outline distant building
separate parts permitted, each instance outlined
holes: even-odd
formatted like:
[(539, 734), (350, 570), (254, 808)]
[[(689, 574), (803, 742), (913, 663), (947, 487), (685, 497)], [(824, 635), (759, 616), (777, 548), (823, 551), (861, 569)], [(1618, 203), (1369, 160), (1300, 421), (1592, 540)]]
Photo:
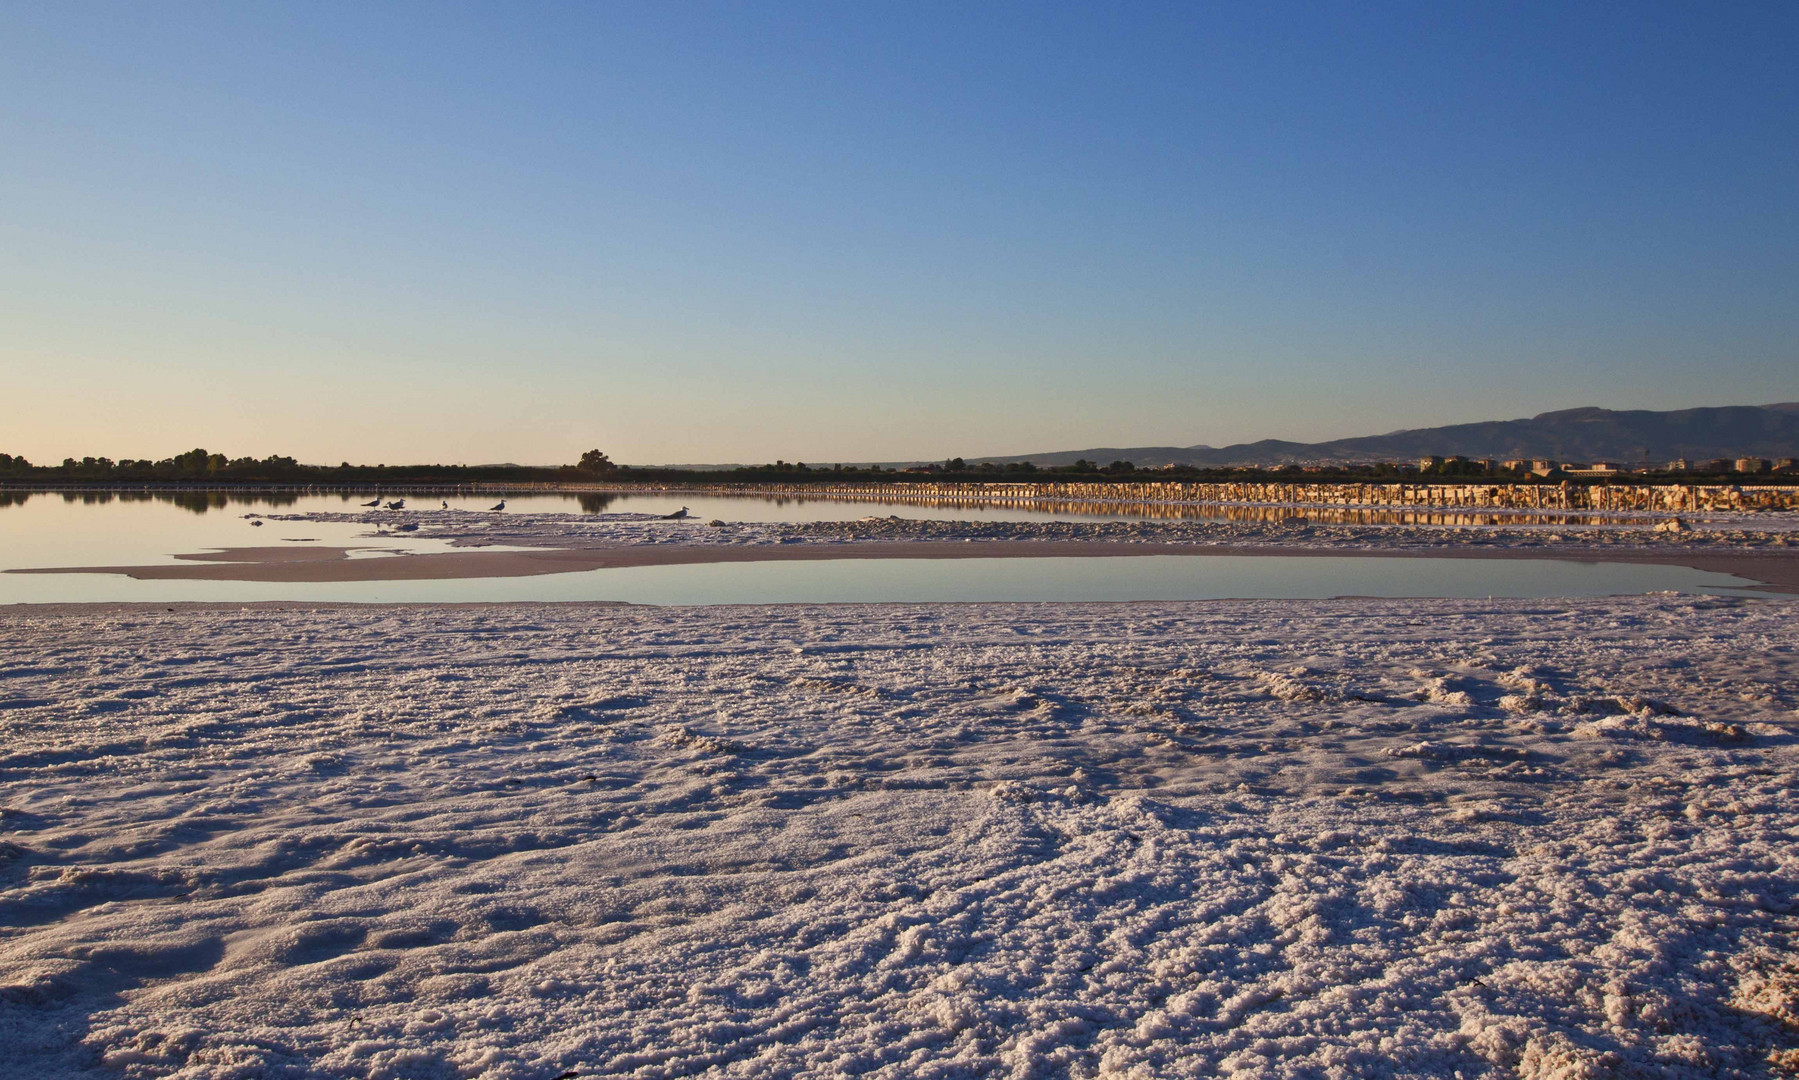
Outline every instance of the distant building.
[(1705, 473), (1722, 473), (1732, 471), (1733, 463), (1730, 459), (1711, 459), (1699, 467), (1697, 471)]
[(1549, 459), (1531, 459), (1530, 470), (1533, 474), (1546, 475), (1560, 468), (1559, 462)]
[(1735, 460), (1733, 471), (1741, 473), (1758, 473), (1768, 470), (1769, 462), (1765, 459), (1754, 457), (1743, 457)]
[(1689, 471), (1689, 461), (1683, 457), (1666, 463), (1666, 471), (1671, 472), (1685, 472)]
[(1419, 471), (1426, 471), (1439, 468), (1443, 465), (1444, 459), (1440, 456), (1433, 455), (1420, 458), (1418, 464)]
[(1531, 461), (1523, 459), (1510, 459), (1501, 462), (1501, 467), (1507, 471), (1516, 472), (1521, 472), (1528, 471), (1532, 464)]
[(1799, 461), (1793, 458), (1780, 458), (1775, 461), (1774, 467), (1774, 471), (1789, 472), (1799, 468)]
[(1600, 461), (1587, 465), (1569, 464), (1564, 466), (1564, 470), (1571, 475), (1582, 476), (1606, 476), (1619, 474), (1625, 470), (1619, 463)]

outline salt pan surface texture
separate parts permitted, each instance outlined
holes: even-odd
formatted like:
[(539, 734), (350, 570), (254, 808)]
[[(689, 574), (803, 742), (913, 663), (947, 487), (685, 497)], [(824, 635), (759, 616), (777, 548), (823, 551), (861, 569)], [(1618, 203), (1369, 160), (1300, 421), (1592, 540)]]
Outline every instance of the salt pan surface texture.
[(1099, 1076), (1767, 1076), (1799, 1061), (1794, 649), (1794, 601), (1657, 597), (1610, 600), (724, 608), (13, 609), (0, 614), (0, 1073), (10, 1077)]

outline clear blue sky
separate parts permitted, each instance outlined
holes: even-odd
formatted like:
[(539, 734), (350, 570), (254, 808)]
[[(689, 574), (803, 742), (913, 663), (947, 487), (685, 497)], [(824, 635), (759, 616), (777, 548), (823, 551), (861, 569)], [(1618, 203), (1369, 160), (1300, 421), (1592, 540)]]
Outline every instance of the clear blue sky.
[(0, 449), (41, 460), (88, 453), (163, 456), (191, 447), (327, 461), (568, 461), (594, 445), (629, 461), (884, 460), (1122, 445), (1325, 438), (1595, 404), (1657, 408), (1799, 399), (1799, 3), (1409, 4), (446, 3), (8, 3), (0, 4), (0, 372), (7, 390)]

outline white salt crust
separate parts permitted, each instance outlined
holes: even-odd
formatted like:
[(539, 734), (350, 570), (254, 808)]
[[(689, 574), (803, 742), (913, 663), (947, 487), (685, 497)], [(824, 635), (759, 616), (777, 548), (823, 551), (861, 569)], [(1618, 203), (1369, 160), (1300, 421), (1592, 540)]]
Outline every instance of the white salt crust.
[(613, 608), (590, 606), (11, 609), (0, 613), (0, 1077), (866, 1076), (909, 1077), (1728, 1077), (1790, 1074), (1799, 1060), (1794, 764), (1796, 601), (1655, 597), (1618, 600), (1241, 602), (1200, 604)]
[(1499, 514), (1492, 517), (1509, 523), (1464, 526), (1336, 524), (1299, 518), (1274, 521), (1172, 520), (947, 520), (889, 515), (847, 521), (777, 522), (672, 521), (645, 514), (499, 513), (418, 510), (244, 515), (253, 521), (354, 523), (371, 526), (368, 536), (417, 537), (461, 547), (574, 548), (656, 545), (842, 544), (869, 541), (998, 541), (1043, 540), (1192, 544), (1202, 546), (1265, 545), (1324, 549), (1433, 551), (1447, 548), (1518, 549), (1544, 555), (1622, 552), (1789, 550), (1799, 539), (1799, 513), (1709, 514), (1684, 520), (1681, 532), (1658, 531), (1654, 525), (1667, 519), (1640, 515), (1604, 525), (1516, 524)]

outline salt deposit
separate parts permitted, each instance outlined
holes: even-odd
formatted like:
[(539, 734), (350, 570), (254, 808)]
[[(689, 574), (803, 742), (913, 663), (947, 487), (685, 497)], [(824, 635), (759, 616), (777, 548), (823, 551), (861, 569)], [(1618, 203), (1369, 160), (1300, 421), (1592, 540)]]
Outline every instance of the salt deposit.
[(1525, 549), (1537, 554), (1597, 554), (1627, 551), (1791, 550), (1799, 540), (1799, 513), (1715, 514), (1683, 521), (1683, 529), (1667, 531), (1648, 518), (1612, 525), (1493, 524), (1460, 526), (1315, 523), (1303, 518), (1263, 521), (1137, 519), (1109, 521), (1055, 520), (988, 521), (875, 516), (849, 521), (781, 522), (669, 521), (650, 514), (494, 513), (428, 512), (317, 512), (265, 515), (271, 521), (364, 523), (372, 536), (407, 528), (412, 537), (450, 542), (454, 546), (488, 546), (569, 548), (649, 544), (702, 545), (892, 541), (1001, 541), (1040, 540), (1198, 544), (1219, 546), (1286, 545), (1317, 549), (1427, 551), (1446, 547)]
[(633, 609), (588, 606), (5, 609), (0, 625), (0, 1075), (153, 1077), (960, 1076), (1763, 1076), (1799, 1065), (1794, 671), (1798, 601), (1668, 597), (1563, 602), (1408, 601)]

